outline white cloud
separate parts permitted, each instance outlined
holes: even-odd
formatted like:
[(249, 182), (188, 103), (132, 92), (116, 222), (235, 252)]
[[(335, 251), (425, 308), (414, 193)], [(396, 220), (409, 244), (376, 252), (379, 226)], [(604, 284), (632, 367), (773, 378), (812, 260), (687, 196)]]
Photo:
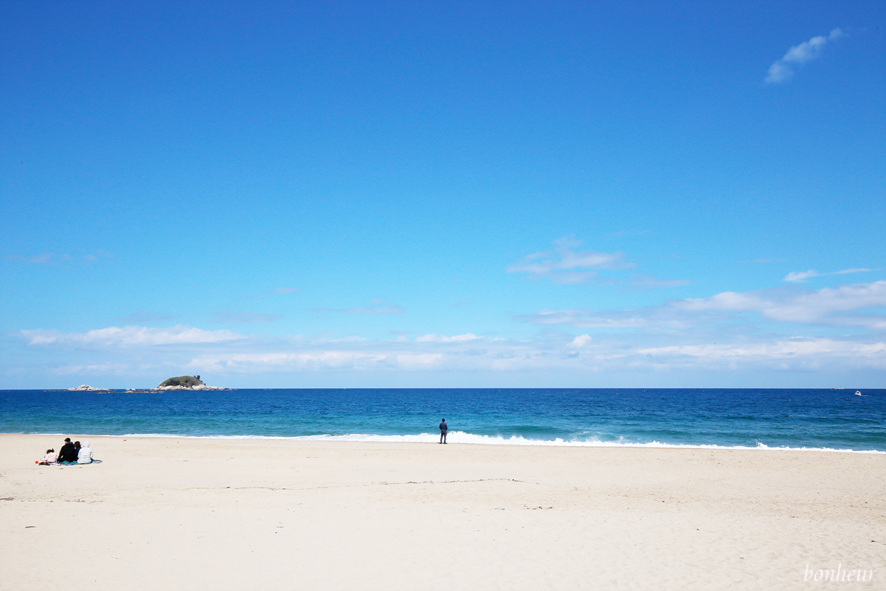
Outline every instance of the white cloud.
[(782, 281), (798, 283), (812, 278), (833, 275), (852, 274), (857, 273), (870, 272), (872, 269), (862, 268), (853, 268), (832, 272), (820, 273), (813, 269), (803, 272), (790, 272)]
[(313, 349), (301, 351), (225, 354), (204, 354), (188, 362), (188, 367), (194, 371), (222, 373), (260, 373), (264, 371), (321, 371), (325, 370), (364, 371), (418, 370), (436, 368), (448, 358), (446, 353), (426, 353), (407, 350), (392, 349), (381, 343), (375, 343), (376, 350), (353, 350)]
[(596, 329), (614, 331), (674, 331), (702, 327), (719, 332), (725, 330), (724, 321), (732, 320), (748, 323), (753, 320), (747, 313), (758, 314), (764, 319), (773, 321), (828, 326), (849, 326), (879, 331), (886, 325), (886, 316), (876, 312), (877, 308), (886, 307), (886, 280), (814, 290), (804, 289), (798, 286), (788, 286), (752, 292), (723, 292), (709, 297), (673, 300), (661, 305), (631, 310), (598, 311), (582, 309), (543, 310), (537, 313), (515, 316), (518, 321), (544, 326), (564, 325), (582, 329)]
[(449, 336), (433, 334), (429, 334), (416, 338), (416, 342), (421, 343), (426, 343), (430, 342), (435, 343), (455, 343), (475, 341), (481, 338), (473, 334), (468, 333), (466, 334)]
[(224, 373), (232, 372), (239, 373), (252, 373), (269, 370), (300, 370), (345, 369), (356, 370), (370, 368), (386, 361), (389, 357), (383, 353), (340, 350), (310, 350), (293, 352), (280, 351), (249, 353), (216, 354), (210, 353), (194, 358), (187, 366), (195, 370), (201, 370), (205, 373), (211, 372)]
[(559, 284), (577, 284), (586, 282), (594, 278), (599, 270), (622, 270), (635, 267), (632, 263), (627, 262), (623, 253), (604, 253), (587, 250), (581, 251), (576, 249), (582, 242), (567, 238), (555, 241), (555, 249), (531, 254), (506, 268), (508, 273), (525, 273), (533, 279), (548, 279)]
[[(523, 273), (535, 280), (548, 279), (557, 284), (564, 285), (575, 285), (589, 282), (598, 277), (600, 271), (622, 271), (636, 268), (635, 264), (628, 261), (623, 252), (606, 253), (589, 250), (577, 250), (582, 242), (569, 238), (564, 238), (556, 241), (553, 249), (528, 255), (519, 261), (507, 267), (507, 273)], [(690, 284), (689, 280), (677, 279), (661, 279), (648, 274), (634, 273), (626, 279), (622, 278), (618, 282), (635, 289), (656, 289), (678, 287)]]
[(96, 329), (81, 333), (72, 332), (68, 333), (52, 330), (23, 330), (19, 332), (30, 345), (72, 344), (110, 347), (144, 345), (151, 346), (179, 344), (198, 344), (228, 342), (244, 338), (228, 330), (209, 331), (197, 328), (182, 326), (176, 326), (169, 328), (154, 328), (133, 326)]
[(591, 335), (585, 334), (577, 336), (570, 342), (568, 346), (576, 349), (580, 349), (591, 343), (592, 339)]
[[(45, 374), (89, 376), (85, 382), (106, 385), (123, 377), (152, 385), (164, 377), (184, 373), (211, 376), (215, 385), (302, 383), (305, 374), (328, 385), (347, 383), (402, 383), (406, 371), (412, 384), (432, 385), (434, 377), (417, 378), (415, 373), (462, 380), (472, 376), (491, 382), (523, 383), (524, 377), (538, 376), (581, 382), (588, 375), (619, 376), (636, 384), (654, 373), (670, 371), (688, 376), (696, 372), (740, 371), (742, 376), (767, 371), (849, 375), (856, 369), (879, 372), (886, 369), (886, 280), (814, 290), (794, 285), (750, 292), (724, 292), (705, 298), (674, 300), (646, 308), (605, 311), (585, 309), (548, 310), (516, 318), (541, 328), (495, 339), (476, 332), (446, 335), (431, 333), (413, 338), (374, 339), (359, 335), (336, 339), (328, 336), (246, 337), (230, 331), (213, 331), (185, 326), (153, 329), (139, 326), (110, 327), (82, 332), (42, 330), (21, 331), (16, 335), (32, 347), (30, 355), (40, 357)], [(734, 375), (736, 385), (755, 380)]]
[(487, 341), (467, 352), (454, 343), (430, 353), (417, 348), (421, 344), (378, 341), (338, 348), (334, 345), (306, 344), (304, 349), (255, 352), (205, 352), (184, 364), (181, 370), (206, 375), (261, 375), (300, 372), (342, 372), (395, 373), (399, 371), (479, 371), (496, 373), (565, 371), (576, 372), (619, 371), (634, 374), (672, 370), (745, 370), (749, 369), (806, 370), (841, 367), (886, 369), (886, 342), (879, 340), (868, 342), (834, 338), (759, 337), (755, 339), (733, 338), (720, 334), (716, 343), (707, 335), (678, 333), (650, 347), (648, 335), (597, 339), (585, 334), (566, 340), (550, 335), (527, 340), (507, 340)]
[(821, 274), (814, 270), (810, 270), (803, 272), (790, 272), (782, 281), (789, 282), (803, 282), (807, 279), (820, 276)]
[(765, 83), (778, 84), (787, 82), (793, 77), (795, 68), (820, 57), (827, 43), (845, 36), (843, 29), (835, 28), (826, 36), (817, 36), (790, 48), (785, 55), (770, 66), (765, 79)]
[(766, 299), (759, 295), (750, 293), (723, 292), (706, 298), (692, 298), (678, 301), (673, 304), (680, 309), (699, 312), (708, 311), (726, 311), (731, 312), (754, 311), (763, 311), (772, 305)]
[(425, 350), (423, 343), (394, 341), (372, 341), (359, 344), (307, 343), (297, 345), (295, 350), (279, 350), (284, 344), (270, 345), (274, 350), (258, 352), (207, 351), (191, 359), (184, 366), (190, 373), (213, 374), (245, 374), (256, 375), (305, 371), (367, 372), (428, 371), (482, 371), (523, 370), (544, 367), (552, 363), (556, 365), (567, 359), (567, 351), (561, 347), (560, 354), (537, 350), (535, 344), (518, 341), (490, 340), (477, 339), (483, 344), (476, 344), (469, 350), (465, 350), (461, 341), (439, 343), (432, 353)]
[(597, 328), (612, 329), (639, 328), (649, 326), (649, 319), (640, 312), (630, 311), (621, 311), (599, 312), (582, 309), (566, 309), (564, 310), (543, 310), (535, 314), (519, 315), (515, 317), (518, 321), (541, 325), (568, 325), (577, 328)]
[[(316, 383), (317, 379), (330, 386), (345, 383), (362, 384), (399, 383), (409, 371), (411, 384), (432, 386), (434, 378), (417, 378), (413, 372), (430, 376), (473, 376), (491, 383), (522, 384), (542, 376), (581, 380), (588, 374), (621, 376), (634, 385), (662, 372), (733, 371), (813, 371), (886, 370), (886, 343), (884, 338), (838, 337), (799, 338), (794, 336), (707, 330), (710, 325), (690, 326), (685, 330), (655, 331), (656, 311), (650, 309), (651, 319), (642, 330), (609, 331), (599, 334), (570, 334), (548, 328), (532, 336), (492, 339), (467, 333), (450, 337), (431, 335), (414, 340), (328, 339), (299, 336), (287, 338), (218, 340), (214, 343), (207, 335), (223, 337), (216, 332), (202, 331), (203, 340), (191, 333), (188, 342), (200, 341), (193, 347), (142, 347), (134, 356), (128, 343), (177, 343), (189, 333), (182, 331), (174, 339), (156, 332), (147, 337), (99, 331), (29, 335), (35, 343), (74, 343), (64, 354), (64, 362), (45, 365), (46, 373), (62, 376), (83, 375), (86, 382), (108, 387), (125, 377), (128, 386), (145, 387), (169, 375), (192, 374), (210, 375), (214, 385), (237, 386)], [(54, 348), (43, 348), (40, 355), (50, 359)], [(733, 374), (737, 384), (745, 383), (737, 374)], [(688, 313), (669, 306), (667, 311)]]
[(638, 349), (637, 354), (661, 359), (666, 358), (674, 361), (678, 358), (691, 358), (715, 363), (725, 362), (734, 363), (738, 362), (801, 368), (824, 363), (832, 363), (837, 359), (843, 361), (854, 360), (853, 366), (861, 366), (886, 368), (886, 342), (865, 343), (825, 338), (786, 338), (768, 342), (720, 344), (712, 343), (658, 347)]
[[(846, 285), (834, 288), (825, 288), (818, 290), (804, 290), (798, 289), (780, 290), (776, 289), (751, 293), (726, 292), (707, 298), (683, 300), (675, 305), (681, 309), (697, 311), (758, 312), (768, 319), (785, 322), (814, 323), (833, 325), (859, 325), (859, 317), (847, 316), (846, 312), (882, 307), (886, 306), (886, 281), (878, 281), (874, 283)], [(868, 327), (875, 328), (883, 319), (880, 315), (868, 316), (874, 321)]]

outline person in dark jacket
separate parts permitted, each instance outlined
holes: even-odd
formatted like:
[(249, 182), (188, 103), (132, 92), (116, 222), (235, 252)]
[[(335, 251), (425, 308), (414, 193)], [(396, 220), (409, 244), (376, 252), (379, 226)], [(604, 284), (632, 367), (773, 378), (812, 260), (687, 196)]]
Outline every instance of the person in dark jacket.
[(441, 422), (439, 426), (440, 432), (440, 444), (445, 444), (448, 430), (448, 426), (446, 423), (445, 417)]
[(65, 438), (65, 443), (60, 449), (57, 459), (58, 463), (65, 463), (76, 462), (77, 458), (77, 451), (74, 445), (69, 438)]

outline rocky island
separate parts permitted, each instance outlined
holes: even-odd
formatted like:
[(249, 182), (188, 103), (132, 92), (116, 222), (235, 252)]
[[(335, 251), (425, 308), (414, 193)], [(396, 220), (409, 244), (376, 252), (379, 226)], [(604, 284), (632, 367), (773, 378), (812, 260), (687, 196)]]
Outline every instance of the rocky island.
[(227, 388), (215, 387), (208, 386), (201, 380), (199, 376), (180, 376), (167, 379), (154, 389), (157, 390), (227, 390)]
[(85, 384), (84, 384), (77, 387), (69, 388), (68, 391), (79, 391), (83, 392), (87, 391), (92, 392), (105, 392), (109, 390), (105, 388), (98, 388)]

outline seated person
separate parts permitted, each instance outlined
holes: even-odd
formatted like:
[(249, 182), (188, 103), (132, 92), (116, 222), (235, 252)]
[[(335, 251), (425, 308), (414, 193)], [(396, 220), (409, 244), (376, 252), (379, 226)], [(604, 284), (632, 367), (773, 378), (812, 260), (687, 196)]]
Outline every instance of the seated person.
[(51, 448), (46, 451), (46, 455), (37, 463), (43, 465), (48, 465), (54, 463), (56, 463), (57, 459), (57, 455), (53, 449)]
[(93, 453), (90, 444), (87, 440), (79, 450), (77, 461), (78, 464), (88, 464), (93, 462)]
[(57, 462), (62, 464), (76, 462), (77, 460), (77, 452), (75, 447), (69, 438), (65, 438), (65, 442), (58, 453)]

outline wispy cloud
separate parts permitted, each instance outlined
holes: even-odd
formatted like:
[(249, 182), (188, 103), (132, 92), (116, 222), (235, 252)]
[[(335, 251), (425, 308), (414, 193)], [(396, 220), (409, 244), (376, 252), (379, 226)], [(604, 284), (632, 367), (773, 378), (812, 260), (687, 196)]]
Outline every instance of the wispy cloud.
[(537, 313), (518, 315), (514, 317), (518, 321), (544, 326), (566, 325), (576, 328), (586, 329), (590, 328), (603, 329), (637, 329), (649, 327), (651, 323), (647, 311), (595, 311), (584, 309), (565, 309), (561, 310), (543, 310)]
[(292, 351), (249, 352), (226, 354), (207, 353), (191, 360), (187, 366), (196, 370), (201, 370), (205, 373), (211, 371), (221, 373), (254, 373), (258, 371), (304, 369), (346, 369), (355, 370), (371, 368), (383, 362), (388, 358), (387, 354), (370, 352), (333, 350)]
[(233, 375), (240, 374), (262, 375), (300, 371), (370, 372), (425, 371), (480, 371), (503, 375), (531, 375), (534, 371), (594, 372), (604, 369), (623, 372), (627, 375), (643, 375), (652, 372), (675, 370), (719, 370), (744, 371), (752, 368), (801, 371), (848, 367), (886, 369), (886, 343), (882, 339), (865, 342), (844, 338), (759, 337), (752, 339), (721, 334), (714, 340), (709, 335), (677, 333), (668, 338), (651, 339), (649, 335), (624, 335), (597, 339), (586, 333), (564, 338), (551, 335), (528, 339), (479, 339), (468, 342), (436, 342), (433, 351), (426, 350), (427, 342), (394, 342), (368, 341), (361, 344), (304, 342), (295, 350), (244, 351), (226, 352), (207, 351), (191, 359), (184, 367), (192, 372)]
[(55, 373), (62, 375), (94, 374), (113, 375), (126, 375), (132, 371), (132, 367), (128, 364), (117, 362), (109, 362), (100, 364), (69, 364), (60, 366), (55, 369)]
[[(328, 335), (245, 335), (227, 330), (207, 330), (190, 326), (151, 328), (143, 326), (115, 326), (80, 332), (25, 330), (14, 334), (33, 354), (45, 360), (44, 370), (61, 376), (80, 375), (106, 386), (106, 377), (115, 376), (152, 385), (168, 375), (192, 374), (211, 375), (216, 385), (292, 382), (302, 383), (306, 374), (325, 383), (401, 383), (405, 372), (427, 385), (444, 376), (478, 376), (490, 383), (525, 384), (538, 377), (549, 384), (552, 376), (584, 384), (588, 375), (615, 376), (623, 383), (639, 384), (653, 373), (713, 372), (739, 384), (757, 372), (810, 372), (812, 376), (844, 375), (857, 369), (878, 372), (886, 369), (886, 280), (816, 289), (796, 284), (745, 292), (723, 292), (702, 298), (672, 299), (660, 304), (632, 309), (596, 310), (583, 308), (547, 310), (514, 318), (528, 324), (510, 336), (488, 335), (479, 330), (451, 334), (412, 332), (422, 336), (381, 339), (357, 335), (342, 338)], [(392, 305), (378, 300), (370, 307), (376, 311)]]
[(581, 329), (595, 329), (617, 331), (663, 331), (688, 330), (693, 327), (716, 326), (718, 331), (724, 331), (722, 323), (730, 319), (747, 323), (753, 321), (746, 314), (757, 314), (764, 320), (825, 326), (849, 326), (878, 331), (886, 330), (886, 317), (876, 310), (886, 306), (886, 280), (871, 283), (847, 285), (816, 290), (803, 289), (797, 285), (749, 292), (724, 292), (705, 298), (675, 299), (661, 305), (632, 310), (618, 310), (600, 311), (581, 309), (542, 310), (538, 313), (515, 316), (516, 320), (543, 326), (565, 326)]
[(213, 313), (214, 321), (221, 323), (236, 324), (268, 323), (275, 322), (283, 317), (279, 314), (269, 314), (242, 312), (217, 311)]
[(820, 273), (813, 269), (803, 272), (790, 272), (782, 281), (798, 283), (812, 278), (833, 275), (838, 275), (860, 273), (873, 271), (872, 269), (862, 268), (853, 268), (832, 272)]
[(643, 290), (650, 289), (660, 289), (686, 286), (692, 283), (688, 280), (678, 279), (661, 279), (650, 275), (642, 274), (634, 274), (628, 281), (628, 285), (634, 288)]
[(117, 321), (123, 323), (148, 324), (167, 323), (174, 321), (177, 317), (146, 311), (140, 311), (125, 317), (118, 318)]
[(743, 263), (760, 264), (767, 264), (782, 263), (787, 262), (787, 259), (779, 258), (767, 258), (763, 257), (761, 258), (757, 258), (750, 260), (746, 261), (742, 261)]
[(796, 68), (802, 65), (820, 57), (826, 45), (830, 42), (845, 36), (844, 30), (835, 27), (827, 36), (817, 36), (790, 48), (784, 56), (775, 62), (769, 68), (764, 82), (771, 84), (779, 84), (788, 82), (793, 77)]
[(587, 282), (594, 278), (599, 270), (621, 270), (633, 268), (635, 265), (626, 260), (624, 253), (605, 253), (589, 250), (576, 250), (582, 242), (569, 238), (564, 238), (555, 242), (555, 249), (534, 253), (507, 267), (508, 273), (524, 273), (534, 280), (547, 279), (559, 284), (578, 284)]
[(740, 364), (745, 366), (772, 367), (783, 369), (818, 369), (839, 359), (842, 364), (849, 360), (853, 367), (863, 367), (886, 368), (886, 342), (863, 343), (827, 338), (784, 338), (769, 342), (753, 342), (722, 344), (712, 343), (643, 348), (634, 351), (638, 356), (647, 356), (660, 362), (666, 362), (670, 367), (677, 368), (689, 365), (697, 367), (700, 363), (712, 368), (727, 367), (738, 369)]
[(100, 250), (78, 255), (73, 255), (66, 253), (60, 253), (48, 252), (37, 255), (4, 255), (4, 259), (13, 262), (42, 266), (61, 266), (88, 265), (96, 263), (100, 261), (113, 259), (112, 255), (106, 252)]
[(23, 330), (19, 332), (29, 345), (42, 345), (65, 344), (104, 346), (130, 346), (145, 345), (150, 346), (182, 344), (198, 344), (228, 342), (243, 338), (242, 336), (227, 330), (211, 331), (185, 326), (176, 326), (168, 328), (153, 328), (138, 326), (124, 326), (91, 330), (86, 332), (65, 332), (54, 330)]
[(886, 306), (886, 280), (871, 283), (847, 285), (817, 290), (808, 290), (796, 288), (775, 289), (743, 293), (725, 292), (706, 298), (681, 300), (673, 305), (684, 310), (702, 312), (706, 311), (741, 312), (756, 312), (768, 319), (777, 321), (813, 324), (867, 326), (878, 331), (885, 318), (877, 314), (865, 316), (866, 321), (861, 322), (862, 318), (846, 315), (851, 312), (880, 308)]
[[(886, 368), (886, 332), (879, 335), (838, 337), (777, 335), (762, 331), (710, 330), (711, 323), (689, 324), (682, 330), (658, 331), (654, 327), (668, 318), (697, 318), (701, 312), (670, 305), (636, 311), (620, 311), (596, 316), (572, 311), (571, 322), (622, 328), (595, 333), (570, 331), (575, 325), (557, 329), (546, 327), (535, 335), (493, 339), (475, 332), (452, 335), (429, 334), (413, 339), (328, 338), (297, 335), (286, 337), (248, 338), (226, 331), (207, 331), (184, 326), (158, 330), (127, 327), (72, 333), (53, 331), (25, 331), (21, 336), (49, 357), (55, 349), (64, 348), (64, 362), (45, 366), (47, 372), (59, 375), (81, 375), (104, 386), (109, 376), (122, 376), (138, 387), (177, 373), (211, 375), (216, 385), (263, 384), (293, 380), (326, 380), (325, 384), (358, 383), (400, 383), (404, 371), (424, 373), (432, 380), (466, 371), (494, 383), (525, 384), (541, 376), (548, 385), (552, 375), (583, 382), (590, 373), (603, 376), (615, 371), (621, 383), (640, 384), (655, 372), (716, 371), (741, 381), (736, 372), (768, 370), (779, 371), (845, 372), (847, 368), (881, 371)], [(761, 307), (758, 302), (777, 299), (773, 294), (758, 294), (754, 304), (726, 304), (719, 298), (713, 308), (745, 309)], [(559, 314), (557, 321), (570, 321), (570, 314)], [(186, 343), (187, 347), (154, 346)]]
[(459, 343), (475, 341), (481, 338), (473, 334), (468, 333), (466, 334), (456, 335), (450, 336), (433, 334), (429, 334), (416, 338), (416, 343)]
[[(285, 373), (293, 371), (381, 372), (463, 370), (501, 370), (526, 369), (525, 363), (543, 358), (555, 359), (559, 356), (534, 350), (528, 343), (478, 338), (465, 340), (457, 339), (449, 341), (443, 339), (407, 341), (369, 341), (362, 343), (331, 343), (311, 340), (291, 345), (294, 350), (282, 350), (275, 348), (260, 352), (223, 352), (207, 351), (192, 359), (185, 367), (191, 371), (204, 373), (247, 374)], [(427, 349), (430, 344), (434, 345), (432, 350)]]
[(406, 313), (402, 307), (387, 302), (383, 300), (373, 300), (370, 306), (339, 309), (335, 308), (314, 308), (309, 311), (313, 312), (336, 313), (363, 314), (366, 315), (393, 315)]
[(287, 295), (299, 291), (299, 288), (280, 287), (273, 290), (255, 295), (248, 296), (244, 296), (243, 299), (256, 299), (263, 298), (275, 295)]

